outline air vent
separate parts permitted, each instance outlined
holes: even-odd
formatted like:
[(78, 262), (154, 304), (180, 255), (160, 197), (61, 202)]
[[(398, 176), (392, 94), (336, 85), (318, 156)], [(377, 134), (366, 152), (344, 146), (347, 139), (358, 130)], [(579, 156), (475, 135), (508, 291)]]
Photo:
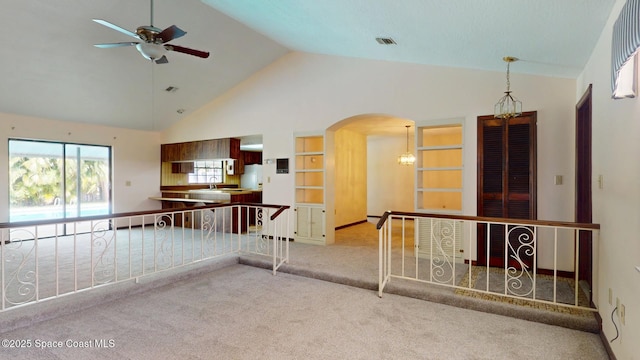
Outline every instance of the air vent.
[(379, 44), (384, 45), (393, 45), (398, 44), (391, 38), (383, 38), (379, 37), (375, 39)]

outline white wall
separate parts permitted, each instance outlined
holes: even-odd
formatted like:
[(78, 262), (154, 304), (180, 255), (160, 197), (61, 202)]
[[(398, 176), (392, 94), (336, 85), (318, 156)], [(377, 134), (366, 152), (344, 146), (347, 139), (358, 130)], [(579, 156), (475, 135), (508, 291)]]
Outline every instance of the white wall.
[[(291, 52), (218, 99), (207, 105), (163, 133), (163, 143), (263, 133), (264, 147), (264, 158), (291, 157), (293, 153), (293, 133), (300, 132), (323, 131), (338, 121), (362, 114), (385, 114), (415, 121), (441, 119), (465, 118), (466, 134), (475, 134), (477, 115), (492, 114), (494, 104), (503, 94), (505, 86), (504, 73), (359, 59)], [(538, 137), (541, 144), (538, 148), (538, 169), (539, 219), (573, 220), (574, 176), (573, 130), (575, 98), (575, 80), (527, 75), (512, 74), (511, 82), (514, 93), (524, 104), (524, 111), (538, 110)], [(293, 175), (284, 176), (272, 176), (264, 181), (264, 202), (293, 205)], [(465, 214), (475, 215), (475, 151), (465, 152), (465, 186), (468, 190), (465, 194)], [(476, 149), (476, 137), (466, 135), (465, 148)], [(553, 175), (564, 175), (564, 185), (553, 185)], [(265, 178), (269, 176), (266, 168)]]
[[(113, 213), (152, 210), (161, 208), (159, 202), (147, 199), (151, 196), (159, 196), (160, 174), (160, 134), (156, 132), (149, 132), (59, 121), (0, 113), (0, 169), (8, 169), (8, 138), (19, 138), (112, 146), (113, 166)], [(8, 171), (1, 171), (0, 186), (0, 222), (5, 222), (9, 220), (9, 183)], [(131, 186), (125, 184), (130, 180)]]
[[(637, 158), (640, 153), (640, 99), (611, 100), (610, 83), (611, 49), (612, 27), (625, 1), (617, 0), (607, 24), (583, 72), (577, 81), (576, 98), (580, 98), (589, 84), (593, 84), (593, 111), (592, 116), (593, 148), (593, 222), (601, 224), (598, 265), (599, 273), (595, 290), (595, 300), (602, 318), (604, 335), (609, 339), (613, 339), (617, 333), (611, 320), (611, 314), (615, 306), (615, 299), (619, 298), (626, 308), (625, 325), (616, 320), (620, 331), (620, 337), (610, 345), (618, 359), (637, 359), (640, 352), (638, 341), (640, 337), (640, 272), (634, 268), (640, 265), (640, 162)], [(604, 177), (603, 188), (599, 189), (597, 179), (600, 174)], [(613, 306), (608, 303), (609, 289), (613, 290)]]
[(345, 226), (366, 220), (367, 216), (367, 142), (366, 135), (345, 129), (341, 129), (335, 132), (334, 142), (335, 144), (335, 193), (334, 197), (335, 203), (335, 227)]
[[(406, 151), (406, 135), (399, 136), (368, 136), (367, 141), (367, 215), (380, 216), (388, 210), (411, 212), (415, 211), (414, 201), (415, 167), (398, 165), (397, 157)], [(410, 149), (413, 148), (413, 136), (410, 136)]]

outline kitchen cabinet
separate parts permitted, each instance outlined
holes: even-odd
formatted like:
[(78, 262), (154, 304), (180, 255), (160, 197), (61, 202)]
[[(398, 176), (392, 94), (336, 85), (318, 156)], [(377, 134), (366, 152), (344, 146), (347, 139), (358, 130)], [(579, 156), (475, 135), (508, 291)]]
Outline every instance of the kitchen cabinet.
[[(232, 209), (232, 233), (246, 233), (250, 226), (256, 225), (258, 212), (264, 211), (260, 208), (249, 206), (244, 206)], [(262, 191), (252, 192), (238, 195), (232, 194), (231, 197), (231, 203), (254, 203), (258, 204), (262, 203)], [(238, 224), (238, 216), (240, 216), (240, 221)]]
[(161, 161), (164, 162), (180, 161), (181, 156), (181, 144), (177, 143), (173, 144), (161, 144)]
[(177, 173), (186, 174), (193, 173), (195, 170), (194, 163), (192, 162), (175, 162), (171, 164), (172, 172), (172, 173), (176, 174)]
[(262, 164), (262, 152), (252, 151), (242, 151), (242, 155), (241, 157), (244, 161), (244, 165), (253, 165), (257, 164), (258, 165)]
[(240, 158), (234, 161), (234, 173), (235, 175), (239, 175), (244, 174), (244, 170), (245, 164), (244, 160), (242, 156), (240, 156)]
[(200, 141), (201, 147), (199, 154), (199, 159), (221, 159), (232, 158), (231, 153), (231, 139), (227, 138), (228, 139), (217, 139)]
[(240, 140), (233, 138), (227, 138), (223, 139), (215, 139), (189, 142), (166, 144), (161, 144), (161, 162), (179, 162), (199, 160), (222, 159), (239, 159), (241, 155), (240, 148)]

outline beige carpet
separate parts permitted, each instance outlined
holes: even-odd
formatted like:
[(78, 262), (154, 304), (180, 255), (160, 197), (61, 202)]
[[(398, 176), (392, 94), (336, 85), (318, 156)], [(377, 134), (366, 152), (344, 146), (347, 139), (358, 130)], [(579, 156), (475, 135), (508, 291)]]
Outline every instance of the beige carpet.
[[(282, 272), (309, 277), (372, 290), (378, 290), (378, 234), (373, 221), (342, 229), (337, 231), (335, 245), (319, 246), (296, 243), (291, 243), (291, 261), (281, 268)], [(601, 330), (593, 313), (589, 311), (572, 311), (564, 307), (519, 303), (515, 301), (496, 296), (484, 296), (478, 293), (469, 291), (457, 291), (452, 288), (397, 279), (392, 279), (385, 289), (385, 293), (401, 295), (465, 308), (575, 329), (597, 333)], [(267, 267), (271, 265), (263, 259), (251, 256), (241, 256), (240, 263), (256, 266)], [(457, 282), (464, 280), (468, 267), (457, 268)], [(396, 251), (400, 247), (399, 238), (394, 237), (393, 247)], [(400, 224), (398, 220), (394, 224), (394, 233), (399, 234)], [(406, 234), (407, 238), (413, 239), (410, 227)], [(412, 248), (412, 243), (406, 245)]]
[[(4, 348), (0, 350), (5, 359), (316, 359), (580, 359), (607, 359), (598, 335), (574, 330), (495, 315), (389, 294), (380, 299), (373, 291), (282, 273), (274, 276), (267, 270), (241, 265), (231, 265), (212, 272), (204, 272), (162, 287), (135, 294), (3, 334), (2, 339), (31, 340), (32, 348)], [(35, 348), (36, 342), (39, 346), (61, 342), (62, 348)], [(79, 348), (77, 344), (95, 344), (89, 348)], [(96, 340), (108, 347), (95, 347)]]
[(56, 340), (113, 340), (113, 348), (12, 349), (3, 347), (1, 354), (13, 359), (128, 359), (190, 358), (197, 359), (292, 359), (377, 358), (400, 359), (513, 359), (607, 359), (598, 334), (574, 330), (594, 331), (593, 321), (577, 320), (575, 316), (458, 295), (452, 289), (392, 280), (382, 298), (377, 298), (377, 233), (372, 223), (337, 232), (336, 246), (317, 246), (293, 243), (291, 247), (291, 261), (273, 278), (268, 270), (236, 264), (238, 263), (269, 267), (269, 262), (263, 258), (245, 255), (198, 264), (191, 270), (142, 278), (140, 284), (127, 282), (6, 312), (0, 319), (0, 328), (5, 339)]

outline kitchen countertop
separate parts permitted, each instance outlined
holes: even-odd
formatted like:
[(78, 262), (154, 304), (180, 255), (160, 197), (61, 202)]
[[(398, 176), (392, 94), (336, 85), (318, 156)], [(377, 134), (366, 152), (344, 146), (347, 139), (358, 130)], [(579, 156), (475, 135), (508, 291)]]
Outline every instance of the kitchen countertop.
[(254, 189), (232, 188), (223, 188), (219, 189), (208, 189), (186, 190), (161, 190), (162, 193), (186, 194), (203, 193), (212, 192), (227, 193), (233, 195), (249, 194), (257, 192), (262, 192), (262, 189)]

